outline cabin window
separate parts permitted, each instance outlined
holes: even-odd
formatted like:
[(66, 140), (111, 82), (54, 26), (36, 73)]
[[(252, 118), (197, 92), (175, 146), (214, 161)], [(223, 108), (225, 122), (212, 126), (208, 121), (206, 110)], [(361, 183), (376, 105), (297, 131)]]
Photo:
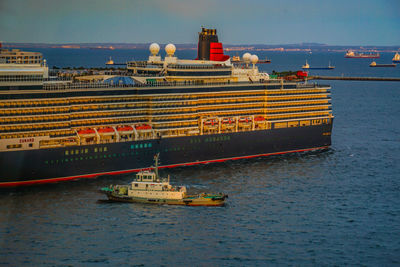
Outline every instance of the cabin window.
[(104, 152), (108, 151), (107, 150), (107, 147), (104, 147)]
[(150, 142), (148, 145), (149, 148), (153, 146), (152, 145)]
[(12, 145), (7, 145), (7, 149), (20, 148), (22, 147), (22, 144), (16, 144)]
[(64, 154), (68, 156), (69, 155), (69, 151), (67, 149), (65, 152), (66, 153)]
[(98, 152), (98, 148), (94, 148), (94, 152)]

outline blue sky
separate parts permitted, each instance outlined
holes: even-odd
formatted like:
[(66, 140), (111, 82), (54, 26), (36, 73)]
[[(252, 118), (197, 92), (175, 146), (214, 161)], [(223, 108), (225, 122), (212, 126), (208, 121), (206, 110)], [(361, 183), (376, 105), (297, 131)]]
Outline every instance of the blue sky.
[(64, 43), (107, 42), (140, 43), (156, 42), (163, 43), (195, 43), (201, 26), (217, 28), (221, 42), (229, 44), (287, 44), (307, 42), (315, 42), (333, 45), (400, 45), (400, 0), (334, 0), (296, 0), (230, 0), (94, 0), (0, 0), (0, 38), (3, 42)]

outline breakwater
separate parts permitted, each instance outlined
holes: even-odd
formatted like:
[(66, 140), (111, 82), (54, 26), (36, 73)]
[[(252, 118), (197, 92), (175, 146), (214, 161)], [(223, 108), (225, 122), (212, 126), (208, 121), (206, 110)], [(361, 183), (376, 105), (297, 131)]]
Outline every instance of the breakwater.
[(309, 80), (341, 80), (360, 81), (400, 81), (400, 78), (398, 77), (355, 77), (335, 76), (311, 76), (310, 75)]

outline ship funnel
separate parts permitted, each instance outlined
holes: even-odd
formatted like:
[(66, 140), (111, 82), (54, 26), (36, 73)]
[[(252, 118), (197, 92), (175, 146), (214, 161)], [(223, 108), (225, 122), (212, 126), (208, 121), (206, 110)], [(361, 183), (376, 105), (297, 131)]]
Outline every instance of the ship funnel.
[(222, 43), (219, 43), (216, 29), (210, 29), (202, 28), (202, 30), (199, 34), (198, 49), (198, 55), (197, 60), (201, 60), (224, 61), (230, 58), (229, 57), (229, 56), (223, 54), (223, 50)]

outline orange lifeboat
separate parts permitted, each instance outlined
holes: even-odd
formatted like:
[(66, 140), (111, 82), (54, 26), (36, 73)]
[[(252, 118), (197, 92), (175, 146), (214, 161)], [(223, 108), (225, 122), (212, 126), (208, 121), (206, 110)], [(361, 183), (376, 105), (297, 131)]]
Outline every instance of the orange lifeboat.
[(86, 129), (78, 131), (78, 134), (81, 135), (93, 135), (95, 134), (95, 130), (93, 129)]
[(107, 135), (114, 134), (115, 132), (113, 128), (111, 127), (105, 127), (103, 128), (97, 129), (97, 132), (100, 134)]
[(216, 119), (208, 119), (204, 121), (204, 125), (207, 126), (211, 126), (218, 125), (218, 123)]
[(119, 126), (116, 128), (118, 132), (129, 132), (133, 131), (133, 128), (130, 126)]
[(259, 122), (264, 121), (265, 121), (265, 118), (262, 116), (256, 116), (254, 120)]
[(221, 122), (223, 124), (231, 124), (235, 123), (235, 120), (232, 118), (223, 118)]
[(252, 119), (249, 117), (240, 117), (239, 120), (240, 123), (248, 123), (252, 122)]
[(138, 130), (151, 130), (152, 128), (150, 125), (146, 124), (142, 124), (138, 125), (135, 125), (135, 129)]

